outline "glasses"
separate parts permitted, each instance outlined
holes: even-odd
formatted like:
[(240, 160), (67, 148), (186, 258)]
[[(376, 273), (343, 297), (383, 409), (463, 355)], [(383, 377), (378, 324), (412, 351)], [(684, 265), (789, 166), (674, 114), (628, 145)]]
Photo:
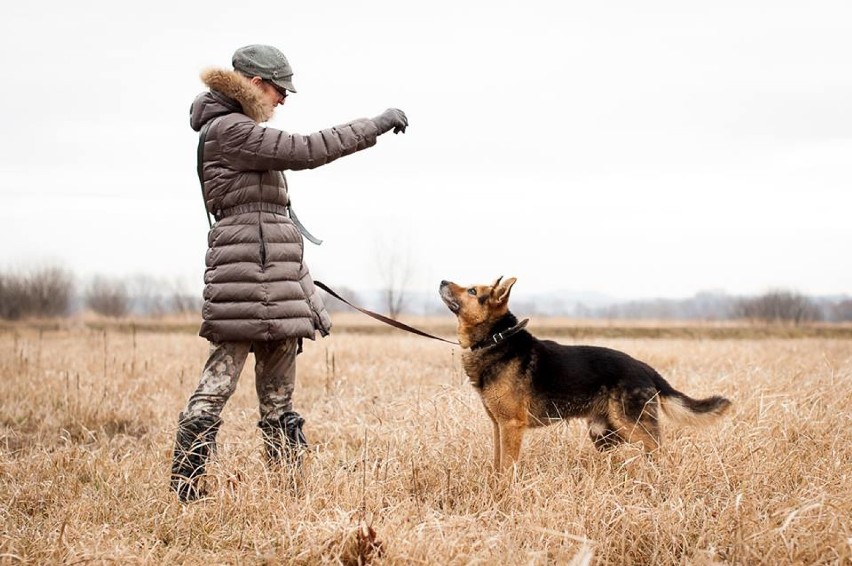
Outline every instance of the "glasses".
[(281, 97), (286, 99), (288, 95), (288, 93), (286, 89), (280, 87), (271, 81), (267, 80), (263, 80), (265, 82), (274, 88), (281, 96)]

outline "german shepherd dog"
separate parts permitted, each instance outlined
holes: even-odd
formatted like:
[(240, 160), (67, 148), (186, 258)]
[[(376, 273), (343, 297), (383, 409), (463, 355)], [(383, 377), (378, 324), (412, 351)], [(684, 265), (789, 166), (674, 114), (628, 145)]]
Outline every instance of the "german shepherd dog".
[(659, 448), (661, 441), (658, 419), (660, 408), (678, 424), (707, 424), (719, 417), (731, 406), (730, 401), (718, 395), (696, 400), (676, 390), (652, 367), (622, 352), (602, 347), (562, 345), (548, 340), (539, 340), (524, 328), (528, 320), (520, 321), (508, 310), (508, 298), (517, 278), (498, 279), (491, 285), (462, 286), (446, 281), (440, 283), (440, 296), (449, 309), (457, 316), (459, 345), (465, 349), (462, 359), (465, 372), (480, 395), (486, 411), (493, 424), (494, 468), (502, 472), (518, 461), (524, 430), (571, 418), (584, 418), (588, 422), (590, 437), (599, 450), (604, 451), (624, 442), (641, 442), (648, 454)]

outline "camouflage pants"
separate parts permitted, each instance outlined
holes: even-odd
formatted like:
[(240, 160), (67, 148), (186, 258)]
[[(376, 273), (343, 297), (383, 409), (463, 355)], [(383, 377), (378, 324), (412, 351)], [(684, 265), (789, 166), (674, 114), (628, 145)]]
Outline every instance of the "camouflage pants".
[(272, 342), (234, 342), (210, 343), (210, 354), (204, 367), (199, 385), (189, 399), (184, 412), (184, 417), (200, 416), (206, 413), (218, 416), (235, 390), (240, 375), (250, 351), (255, 354), (255, 384), (259, 402), (260, 419), (276, 419), (292, 409), (292, 395), (295, 383), (295, 367), (299, 338), (289, 338)]

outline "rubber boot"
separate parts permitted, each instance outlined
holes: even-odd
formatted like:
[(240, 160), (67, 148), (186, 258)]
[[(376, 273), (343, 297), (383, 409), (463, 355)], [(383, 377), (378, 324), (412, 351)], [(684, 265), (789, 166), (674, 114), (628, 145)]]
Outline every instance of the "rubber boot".
[(170, 486), (177, 494), (180, 501), (185, 502), (192, 501), (206, 495), (199, 487), (199, 479), (204, 473), (207, 460), (211, 452), (215, 451), (215, 439), (222, 421), (218, 416), (207, 414), (187, 418), (181, 413), (177, 431), (172, 465)]
[(304, 418), (294, 411), (288, 411), (277, 419), (264, 419), (258, 422), (263, 438), (267, 462), (271, 465), (285, 463), (297, 469), (301, 464), (303, 453), (310, 447), (302, 430)]

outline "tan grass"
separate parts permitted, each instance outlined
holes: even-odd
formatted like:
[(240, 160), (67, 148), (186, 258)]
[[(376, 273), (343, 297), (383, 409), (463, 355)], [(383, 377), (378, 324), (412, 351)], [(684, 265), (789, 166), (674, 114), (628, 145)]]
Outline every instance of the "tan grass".
[(195, 385), (207, 344), (192, 334), (75, 329), (45, 330), (9, 327), (0, 334), (0, 518), (0, 563), (183, 564), (371, 563), (388, 564), (849, 564), (852, 559), (852, 340), (823, 338), (714, 340), (595, 338), (584, 341), (621, 349), (656, 366), (676, 387), (697, 397), (719, 392), (735, 401), (731, 416), (709, 429), (664, 429), (664, 446), (659, 458), (650, 461), (629, 445), (607, 455), (596, 452), (579, 422), (530, 432), (517, 478), (513, 485), (497, 482), (490, 474), (490, 424), (460, 368), (457, 348), (403, 333), (374, 335), (343, 332), (307, 345), (300, 357), (296, 407), (306, 418), (306, 433), (316, 447), (298, 481), (267, 470), (262, 462), (250, 359), (237, 392), (224, 411), (219, 454), (210, 468), (211, 499), (184, 506), (166, 489), (176, 416)]

